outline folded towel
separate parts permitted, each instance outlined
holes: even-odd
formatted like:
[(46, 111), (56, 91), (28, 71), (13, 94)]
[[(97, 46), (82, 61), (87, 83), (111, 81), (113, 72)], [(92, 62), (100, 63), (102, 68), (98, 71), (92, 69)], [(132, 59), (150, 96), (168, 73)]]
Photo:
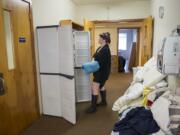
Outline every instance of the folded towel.
[(98, 62), (96, 61), (91, 61), (93, 62), (88, 62), (83, 64), (82, 67), (82, 68), (85, 72), (89, 74), (89, 73), (93, 73), (99, 70), (100, 66)]

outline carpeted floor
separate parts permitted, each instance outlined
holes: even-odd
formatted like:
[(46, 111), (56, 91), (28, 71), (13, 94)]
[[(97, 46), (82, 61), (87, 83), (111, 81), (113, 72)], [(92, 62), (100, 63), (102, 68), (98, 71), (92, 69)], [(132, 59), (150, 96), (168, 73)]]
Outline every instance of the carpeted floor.
[(118, 116), (117, 112), (113, 112), (111, 108), (112, 108), (113, 102), (120, 96), (121, 96), (129, 85), (132, 79), (132, 74), (112, 74), (106, 85), (107, 90), (107, 94), (108, 106), (106, 107), (98, 108), (98, 111), (94, 114), (87, 114), (84, 112), (89, 105), (89, 103), (81, 103), (77, 105), (77, 124), (75, 125), (74, 126), (64, 120), (60, 118), (47, 116), (43, 116), (36, 122), (30, 127), (24, 131), (25, 132), (20, 135), (110, 135), (112, 128), (118, 117)]

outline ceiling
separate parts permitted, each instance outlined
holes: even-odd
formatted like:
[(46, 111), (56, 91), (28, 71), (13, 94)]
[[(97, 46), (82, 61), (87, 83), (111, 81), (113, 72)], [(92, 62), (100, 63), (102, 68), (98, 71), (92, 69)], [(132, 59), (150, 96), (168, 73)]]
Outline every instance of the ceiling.
[[(83, 5), (94, 4), (104, 4), (109, 3), (110, 4), (111, 3), (123, 1), (141, 1), (139, 0), (72, 0), (75, 4), (79, 5)], [(143, 1), (150, 1), (148, 0), (140, 0)]]

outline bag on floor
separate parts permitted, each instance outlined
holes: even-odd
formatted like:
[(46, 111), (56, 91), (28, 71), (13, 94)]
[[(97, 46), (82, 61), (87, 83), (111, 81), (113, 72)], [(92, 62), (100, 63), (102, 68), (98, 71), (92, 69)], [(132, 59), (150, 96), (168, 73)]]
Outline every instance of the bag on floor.
[(96, 61), (91, 61), (93, 62), (88, 62), (83, 64), (82, 67), (82, 68), (85, 72), (89, 74), (92, 73), (93, 73), (99, 70), (100, 66), (98, 62)]

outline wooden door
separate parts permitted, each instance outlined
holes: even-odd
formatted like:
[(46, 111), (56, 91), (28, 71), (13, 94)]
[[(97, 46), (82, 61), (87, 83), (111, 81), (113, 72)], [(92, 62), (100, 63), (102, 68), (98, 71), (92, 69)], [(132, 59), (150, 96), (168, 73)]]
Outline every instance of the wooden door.
[(153, 20), (151, 16), (149, 17), (145, 19), (144, 19), (143, 23), (143, 27), (142, 25), (140, 32), (141, 32), (141, 44), (140, 51), (141, 49), (140, 55), (141, 53), (140, 60), (141, 58), (140, 63), (141, 61), (140, 65), (144, 65), (152, 56), (152, 43), (153, 27)]
[[(0, 73), (2, 73), (5, 85), (5, 94), (0, 96), (0, 115), (1, 113), (0, 122), (0, 135), (17, 135), (21, 133), (25, 128), (38, 118), (39, 114), (38, 107), (36, 77), (35, 63), (34, 48), (32, 40), (32, 32), (30, 12), (30, 6), (31, 8), (30, 2), (18, 0), (4, 0), (3, 3), (0, 0)], [(6, 25), (9, 20), (9, 30)], [(11, 43), (10, 41), (9, 37), (11, 37)], [(9, 19), (5, 19), (6, 16)], [(8, 35), (11, 33), (11, 36)]]

